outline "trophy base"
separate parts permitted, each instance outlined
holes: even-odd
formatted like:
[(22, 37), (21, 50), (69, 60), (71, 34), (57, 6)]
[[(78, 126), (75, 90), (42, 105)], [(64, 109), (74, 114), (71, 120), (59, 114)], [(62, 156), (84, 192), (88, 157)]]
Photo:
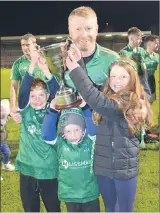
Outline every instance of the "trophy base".
[(82, 99), (78, 99), (76, 102), (66, 105), (55, 105), (55, 107), (58, 111), (59, 110), (67, 109), (79, 106), (82, 102)]

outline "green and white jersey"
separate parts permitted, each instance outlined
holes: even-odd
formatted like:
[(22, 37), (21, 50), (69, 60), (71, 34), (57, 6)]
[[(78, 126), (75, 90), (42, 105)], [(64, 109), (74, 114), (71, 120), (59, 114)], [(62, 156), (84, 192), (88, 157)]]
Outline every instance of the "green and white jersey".
[[(29, 61), (24, 55), (22, 56), (14, 62), (13, 66), (12, 67), (11, 76), (11, 80), (17, 80), (21, 82), (22, 81), (24, 76), (27, 70), (28, 72), (31, 61)], [(45, 76), (43, 72), (38, 66), (37, 64), (33, 72), (33, 76), (36, 78), (40, 78), (45, 81), (46, 80)]]
[(92, 140), (87, 136), (83, 138), (83, 140), (78, 144), (74, 144), (74, 146), (71, 142), (67, 141), (61, 137), (60, 136), (57, 140), (57, 147), (59, 167), (58, 176), (58, 196), (61, 201), (66, 202), (73, 202), (84, 203), (97, 199), (99, 196), (99, 190), (96, 177), (93, 172), (92, 167), (93, 163), (92, 165), (93, 158), (92, 158), (94, 150), (94, 143), (92, 138)]
[[(92, 59), (86, 64), (86, 68), (88, 75), (93, 82), (97, 85), (104, 85), (105, 82), (107, 77), (108, 77), (108, 72), (109, 68), (114, 61), (119, 57), (117, 53), (101, 46), (97, 44), (96, 50)], [(71, 79), (70, 78), (70, 71), (65, 71), (65, 81), (68, 86), (73, 88), (76, 89)]]
[(52, 179), (57, 178), (57, 167), (58, 163), (57, 158), (57, 153), (53, 146), (50, 145), (44, 142), (42, 138), (41, 133), (43, 119), (46, 113), (47, 108), (40, 110), (36, 110), (34, 109), (29, 105), (21, 111), (22, 117), (22, 121), (20, 125), (20, 143), (19, 150), (18, 154), (16, 158), (16, 171), (18, 171), (24, 175), (34, 177), (38, 179)]
[(133, 48), (128, 44), (127, 46), (122, 49), (119, 53), (120, 56), (131, 58), (133, 60), (137, 63), (138, 72), (139, 74), (143, 74), (144, 68), (145, 68), (144, 65), (144, 60), (145, 54), (146, 54), (144, 49), (140, 47), (134, 48)]
[(149, 54), (146, 50), (145, 58), (144, 56), (144, 61), (146, 65), (148, 74), (148, 76), (150, 76), (154, 75), (155, 72), (157, 68), (159, 63), (160, 63), (160, 59), (158, 54), (157, 53)]

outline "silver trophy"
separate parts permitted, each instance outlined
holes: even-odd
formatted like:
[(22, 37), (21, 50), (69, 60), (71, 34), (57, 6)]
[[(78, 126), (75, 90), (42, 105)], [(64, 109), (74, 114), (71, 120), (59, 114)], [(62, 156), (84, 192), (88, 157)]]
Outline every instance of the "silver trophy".
[(64, 42), (54, 44), (41, 48), (41, 51), (46, 60), (47, 63), (50, 71), (52, 73), (60, 79), (60, 88), (56, 95), (56, 98), (57, 102), (55, 107), (59, 110), (75, 107), (76, 107), (81, 104), (82, 100), (77, 98), (77, 96), (76, 91), (75, 91), (71, 88), (67, 87), (65, 84), (64, 74), (67, 69), (65, 62), (66, 61), (67, 53), (69, 46), (72, 42), (70, 38), (69, 38)]

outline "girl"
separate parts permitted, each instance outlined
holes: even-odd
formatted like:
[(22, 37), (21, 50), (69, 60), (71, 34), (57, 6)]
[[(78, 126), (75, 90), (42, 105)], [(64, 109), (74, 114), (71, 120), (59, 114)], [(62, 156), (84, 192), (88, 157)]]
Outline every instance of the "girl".
[[(140, 83), (136, 70), (136, 65), (132, 60), (121, 58), (116, 61), (111, 65), (109, 73), (103, 92), (99, 91), (93, 84), (84, 70), (77, 63), (77, 57), (75, 60), (74, 56), (75, 52), (77, 53), (78, 49), (72, 46), (69, 51), (66, 61), (67, 66), (71, 72), (70, 75), (72, 80), (80, 93), (89, 106), (97, 112), (93, 114), (94, 121), (98, 124), (97, 131), (97, 135), (95, 148), (94, 165), (94, 171), (97, 176), (100, 190), (105, 205), (106, 211), (114, 212), (116, 204), (118, 202), (119, 212), (133, 212), (133, 207), (137, 184), (138, 166), (139, 144), (137, 133), (145, 122), (147, 126), (151, 126), (152, 114), (151, 108), (143, 88)], [(80, 59), (80, 54), (78, 60)]]

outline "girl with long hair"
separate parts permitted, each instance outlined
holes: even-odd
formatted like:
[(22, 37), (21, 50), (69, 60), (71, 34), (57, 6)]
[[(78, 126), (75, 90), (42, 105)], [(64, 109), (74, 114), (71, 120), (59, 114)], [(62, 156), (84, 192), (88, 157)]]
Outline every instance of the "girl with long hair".
[(149, 127), (152, 123), (152, 110), (138, 76), (136, 69), (136, 64), (131, 59), (125, 58), (120, 58), (111, 65), (106, 82), (104, 86), (103, 92), (99, 91), (93, 84), (86, 73), (81, 66), (77, 63), (81, 58), (77, 48), (72, 46), (68, 52), (68, 56), (66, 60), (67, 66), (71, 72), (70, 77), (78, 90), (88, 105), (94, 110), (93, 115), (93, 119), (97, 124), (97, 131), (94, 158), (94, 171), (97, 176), (100, 190), (104, 203), (107, 212), (114, 212), (117, 203), (120, 212), (133, 212), (134, 200), (136, 192), (138, 170), (139, 166), (138, 162), (139, 148), (138, 132), (140, 132), (144, 124)]

